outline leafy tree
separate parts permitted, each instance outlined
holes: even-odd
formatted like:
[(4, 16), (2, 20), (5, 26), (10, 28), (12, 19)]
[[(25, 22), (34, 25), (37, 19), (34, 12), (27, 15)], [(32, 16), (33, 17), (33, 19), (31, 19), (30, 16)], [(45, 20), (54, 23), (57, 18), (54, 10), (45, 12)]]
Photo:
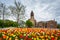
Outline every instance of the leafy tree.
[(15, 15), (16, 20), (17, 18), (17, 23), (19, 23), (20, 19), (20, 17), (24, 15), (25, 11), (25, 9), (24, 4), (23, 6), (20, 2), (16, 2), (16, 0), (15, 0), (15, 4), (14, 2), (15, 6), (9, 6), (10, 9), (12, 14)]
[(29, 20), (26, 21), (26, 26), (31, 27), (33, 26), (33, 23)]
[(3, 20), (0, 20), (0, 27), (2, 27), (4, 25), (4, 27), (16, 27), (20, 25), (16, 22), (9, 20), (4, 20), (4, 24), (3, 24)]
[(60, 25), (59, 23), (57, 28), (59, 28), (60, 30)]

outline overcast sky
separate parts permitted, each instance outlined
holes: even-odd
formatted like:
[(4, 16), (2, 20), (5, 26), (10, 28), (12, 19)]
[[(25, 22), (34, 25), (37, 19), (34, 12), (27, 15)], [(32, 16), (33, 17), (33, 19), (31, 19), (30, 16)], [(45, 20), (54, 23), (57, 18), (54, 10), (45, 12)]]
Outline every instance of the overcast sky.
[[(60, 0), (16, 0), (19, 1), (25, 6), (26, 6), (26, 12), (25, 12), (27, 16), (27, 19), (31, 18), (30, 17), (30, 13), (32, 9), (33, 11), (35, 15), (36, 16), (34, 16), (37, 21), (43, 21), (54, 20), (55, 19), (59, 24), (60, 22)], [(10, 5), (14, 5), (14, 0), (0, 0), (0, 2), (5, 3), (8, 7)], [(12, 18), (13, 17), (9, 18), (12, 19)]]

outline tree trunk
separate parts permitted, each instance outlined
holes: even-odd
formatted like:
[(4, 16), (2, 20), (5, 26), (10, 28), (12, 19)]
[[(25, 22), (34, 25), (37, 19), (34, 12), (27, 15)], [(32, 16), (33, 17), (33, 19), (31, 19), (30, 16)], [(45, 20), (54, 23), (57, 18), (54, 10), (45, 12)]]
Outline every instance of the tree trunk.
[(19, 25), (19, 14), (17, 14), (17, 22)]
[(4, 9), (3, 11), (3, 22), (4, 20)]
[(3, 15), (2, 13), (3, 19), (3, 24), (2, 29), (4, 26), (4, 18), (5, 6), (3, 8)]

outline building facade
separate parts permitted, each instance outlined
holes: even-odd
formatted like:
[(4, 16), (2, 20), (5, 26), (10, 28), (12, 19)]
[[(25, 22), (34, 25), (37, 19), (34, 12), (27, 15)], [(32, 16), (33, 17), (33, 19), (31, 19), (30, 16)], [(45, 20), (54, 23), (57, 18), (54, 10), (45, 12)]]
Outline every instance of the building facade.
[(36, 20), (35, 20), (33, 11), (31, 11), (30, 19), (29, 19), (33, 24), (34, 27), (46, 28), (57, 28), (57, 22), (55, 20), (45, 21), (36, 22)]

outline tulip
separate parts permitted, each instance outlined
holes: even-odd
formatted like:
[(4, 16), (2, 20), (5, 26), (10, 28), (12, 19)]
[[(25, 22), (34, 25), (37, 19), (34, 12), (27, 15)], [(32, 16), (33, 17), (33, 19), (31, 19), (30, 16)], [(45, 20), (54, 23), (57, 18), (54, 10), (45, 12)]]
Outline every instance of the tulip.
[(17, 38), (14, 40), (19, 40)]
[(2, 38), (0, 38), (0, 40), (2, 40)]
[(43, 39), (38, 39), (41, 40)]
[(33, 39), (36, 40), (36, 38)]
[(48, 35), (48, 39), (51, 39), (50, 35), (49, 37)]
[(25, 39), (21, 39), (19, 40), (23, 40)]
[(7, 36), (7, 40), (9, 37), (10, 36)]
[(59, 36), (60, 36), (60, 33), (56, 34)]
[(13, 35), (14, 38), (16, 35)]
[(13, 36), (15, 34), (10, 34), (10, 36)]
[(8, 37), (5, 35), (3, 35), (3, 39), (6, 39)]
[(55, 40), (55, 38), (51, 38), (51, 40)]
[(49, 31), (45, 33), (49, 35), (51, 33)]
[(23, 35), (21, 33), (19, 37), (22, 38), (23, 38)]
[[(55, 39), (58, 40), (58, 38), (60, 38), (60, 30), (54, 30), (54, 29), (53, 30), (43, 29), (43, 28), (15, 28), (15, 29), (13, 29), (13, 32), (12, 29), (9, 29), (9, 30), (0, 30), (0, 40), (2, 38), (8, 40), (9, 37), (9, 40), (14, 40), (15, 39), (16, 40), (20, 39), (20, 40), (45, 40), (44, 38), (46, 38), (46, 40), (54, 40)], [(55, 35), (56, 37), (54, 37)], [(16, 36), (17, 36), (17, 39)], [(7, 36), (8, 35), (8, 36)], [(14, 39), (13, 38), (14, 38)], [(41, 39), (40, 39), (41, 38)]]
[(11, 38), (7, 39), (10, 40), (11, 40)]
[(44, 38), (44, 36), (40, 36), (40, 38)]
[(58, 40), (58, 37), (55, 37), (55, 40)]
[(48, 35), (45, 35), (45, 38), (48, 38)]
[(50, 40), (48, 38), (45, 40)]
[(51, 36), (51, 40), (55, 40), (54, 36)]
[(32, 38), (28, 38), (28, 40), (32, 40)]
[(41, 39), (44, 40), (46, 39)]
[(26, 34), (23, 35), (26, 36)]
[(41, 40), (38, 38), (37, 36), (37, 40)]

